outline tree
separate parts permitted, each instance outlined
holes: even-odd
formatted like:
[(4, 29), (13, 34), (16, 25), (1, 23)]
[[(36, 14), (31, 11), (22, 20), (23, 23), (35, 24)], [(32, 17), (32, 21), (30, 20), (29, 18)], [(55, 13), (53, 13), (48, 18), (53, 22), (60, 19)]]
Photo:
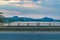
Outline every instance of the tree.
[(0, 26), (2, 26), (4, 21), (4, 16), (2, 14), (4, 13), (0, 12)]

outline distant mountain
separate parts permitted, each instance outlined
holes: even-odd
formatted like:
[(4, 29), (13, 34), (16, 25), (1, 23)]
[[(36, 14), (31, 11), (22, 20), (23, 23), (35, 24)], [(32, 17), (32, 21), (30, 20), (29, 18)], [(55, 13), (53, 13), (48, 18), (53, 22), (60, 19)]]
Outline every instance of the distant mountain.
[(43, 17), (45, 18), (41, 18), (40, 20), (46, 22), (60, 22), (56, 19), (51, 18), (47, 17)]
[(60, 22), (60, 20), (55, 19), (47, 17), (42, 17), (44, 18), (35, 19), (26, 17), (22, 17), (15, 16), (11, 17), (5, 18), (6, 23), (8, 21), (9, 22), (20, 21), (35, 21), (46, 22)]

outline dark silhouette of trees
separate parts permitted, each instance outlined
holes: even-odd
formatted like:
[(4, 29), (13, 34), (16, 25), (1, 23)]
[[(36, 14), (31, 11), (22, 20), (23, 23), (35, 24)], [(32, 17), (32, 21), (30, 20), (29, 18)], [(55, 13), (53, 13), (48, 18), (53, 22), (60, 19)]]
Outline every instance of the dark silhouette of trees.
[(0, 12), (0, 23), (3, 23), (4, 22), (4, 18), (5, 18), (2, 14), (4, 13)]
[(4, 20), (5, 17), (2, 15), (4, 13), (0, 12), (0, 26), (3, 26)]

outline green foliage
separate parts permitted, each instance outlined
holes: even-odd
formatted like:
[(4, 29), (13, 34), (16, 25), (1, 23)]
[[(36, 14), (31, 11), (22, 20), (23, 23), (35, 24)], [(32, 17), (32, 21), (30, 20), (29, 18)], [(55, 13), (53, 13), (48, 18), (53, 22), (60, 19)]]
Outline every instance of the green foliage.
[(4, 13), (0, 12), (0, 23), (3, 23), (4, 21), (4, 16), (2, 14)]
[(0, 23), (3, 23), (4, 22), (4, 18), (1, 14), (0, 16)]

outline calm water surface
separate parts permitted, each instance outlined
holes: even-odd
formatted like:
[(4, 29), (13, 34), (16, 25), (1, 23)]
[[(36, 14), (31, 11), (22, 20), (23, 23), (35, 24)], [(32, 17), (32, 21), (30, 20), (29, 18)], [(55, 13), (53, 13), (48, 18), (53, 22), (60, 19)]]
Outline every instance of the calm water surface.
[(36, 32), (38, 33), (34, 32), (29, 32), (31, 33), (25, 32), (27, 33), (23, 32), (22, 33), (18, 32), (0, 32), (0, 40), (60, 40), (60, 32), (38, 32), (40, 33)]

